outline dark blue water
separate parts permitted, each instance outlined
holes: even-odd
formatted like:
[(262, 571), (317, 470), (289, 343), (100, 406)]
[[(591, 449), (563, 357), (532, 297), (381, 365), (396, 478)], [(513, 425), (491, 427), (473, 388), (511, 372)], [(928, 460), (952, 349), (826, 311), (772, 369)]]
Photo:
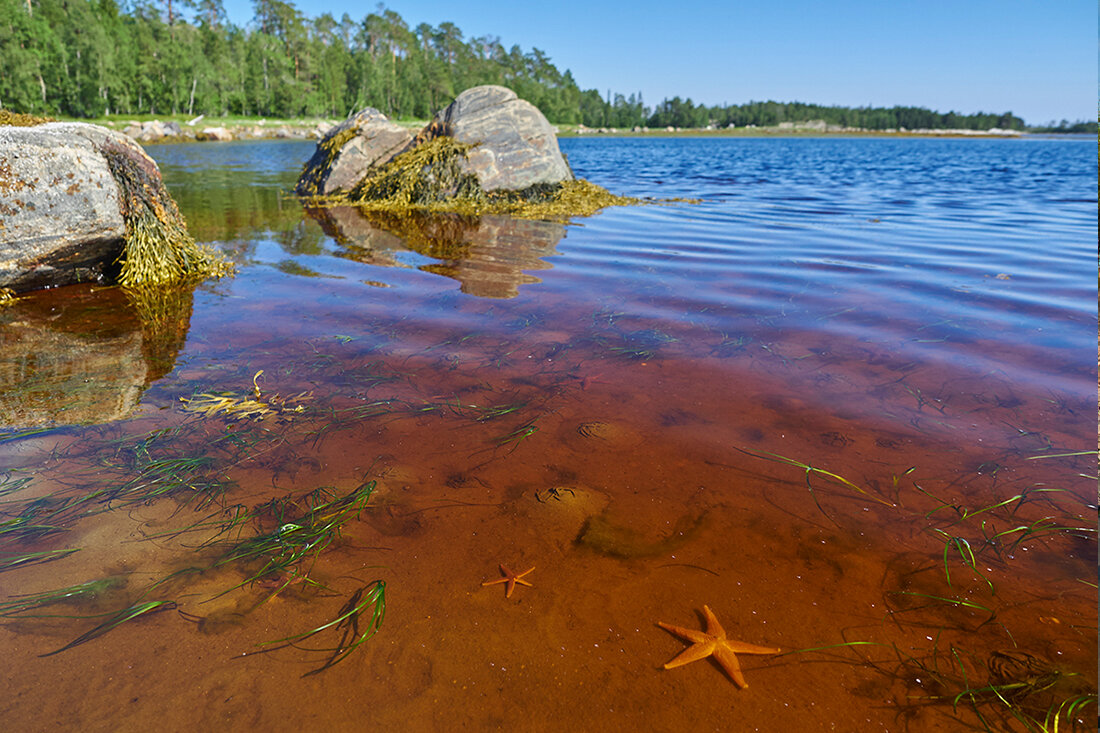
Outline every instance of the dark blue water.
[[(691, 281), (690, 296), (701, 304), (731, 302), (764, 316), (796, 303), (806, 322), (819, 319), (821, 328), (846, 330), (877, 339), (903, 338), (918, 327), (942, 322), (976, 336), (997, 332), (1006, 338), (1042, 348), (1085, 349), (1096, 313), (1094, 291), (1096, 208), (1093, 152), (1088, 141), (1021, 140), (823, 139), (569, 139), (562, 143), (578, 173), (615, 190), (643, 196), (703, 198), (700, 205), (608, 212), (585, 227), (623, 233), (606, 251), (626, 245), (640, 263), (659, 257), (662, 266), (652, 277)], [(863, 304), (869, 299), (885, 311), (872, 313)], [(829, 314), (855, 306), (837, 321)], [(737, 292), (727, 285), (736, 276)]]

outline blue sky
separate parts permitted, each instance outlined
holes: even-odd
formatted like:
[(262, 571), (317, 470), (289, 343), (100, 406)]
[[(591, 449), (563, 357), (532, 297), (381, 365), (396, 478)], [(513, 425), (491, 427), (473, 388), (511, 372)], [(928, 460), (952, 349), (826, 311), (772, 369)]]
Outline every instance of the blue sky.
[[(917, 105), (941, 111), (1014, 113), (1033, 124), (1062, 119), (1097, 119), (1097, 6), (1094, 0), (721, 0), (635, 0), (631, 2), (487, 0), (475, 3), (435, 0), (395, 0), (386, 4), (414, 28), (423, 21), (434, 26), (450, 20), (469, 38), (494, 34), (506, 47), (541, 48), (560, 70), (570, 69), (582, 89), (642, 94), (649, 106), (676, 95), (706, 104), (737, 103), (767, 99), (853, 106)], [(316, 0), (294, 4), (308, 16), (329, 12), (339, 19), (345, 12), (358, 21), (377, 8), (377, 3), (348, 0)], [(253, 16), (252, 0), (223, 0), (232, 23), (246, 25)]]

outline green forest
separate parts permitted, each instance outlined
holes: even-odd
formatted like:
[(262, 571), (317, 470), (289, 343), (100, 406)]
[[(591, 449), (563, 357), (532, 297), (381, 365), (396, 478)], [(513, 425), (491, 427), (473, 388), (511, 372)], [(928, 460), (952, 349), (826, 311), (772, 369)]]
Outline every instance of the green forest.
[(855, 108), (794, 103), (761, 102), (709, 107), (675, 97), (649, 108), (638, 93), (627, 96), (580, 89), (570, 71), (559, 71), (544, 50), (505, 46), (494, 35), (467, 39), (453, 23), (410, 27), (398, 13), (381, 5), (361, 19), (325, 13), (312, 18), (285, 0), (254, 0), (254, 19), (243, 28), (228, 22), (221, 0), (133, 0), (122, 5), (114, 0), (0, 0), (0, 110), (81, 118), (121, 114), (340, 118), (369, 105), (397, 119), (427, 119), (464, 89), (481, 84), (502, 84), (537, 106), (554, 123), (618, 128), (647, 127), (765, 126), (814, 120), (858, 128), (1025, 129), (1024, 121), (1010, 113), (961, 115), (911, 107)]

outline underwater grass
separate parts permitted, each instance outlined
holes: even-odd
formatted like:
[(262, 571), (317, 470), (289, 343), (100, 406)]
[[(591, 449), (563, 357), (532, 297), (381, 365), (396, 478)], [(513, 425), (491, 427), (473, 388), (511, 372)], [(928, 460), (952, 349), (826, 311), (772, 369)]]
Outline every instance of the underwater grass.
[(21, 429), (12, 431), (6, 431), (0, 430), (0, 443), (18, 440), (36, 435), (44, 434), (59, 429), (56, 427), (36, 427), (34, 428)]
[(237, 563), (258, 564), (258, 570), (251, 571), (247, 578), (224, 593), (257, 582), (268, 576), (286, 573), (292, 577), (276, 593), (295, 579), (309, 581), (309, 572), (300, 567), (307, 559), (314, 558), (339, 537), (346, 522), (358, 517), (367, 504), (376, 486), (376, 481), (366, 481), (344, 496), (330, 499), (314, 506), (315, 499), (332, 495), (326, 490), (317, 490), (303, 498), (308, 508), (297, 517), (300, 502), (289, 498), (275, 499), (253, 510), (253, 518), (268, 512), (275, 525), (274, 529), (260, 533), (233, 544), (223, 551), (214, 564), (215, 568)]
[(14, 477), (10, 472), (0, 477), (0, 499), (23, 490), (28, 487), (32, 480), (31, 476)]
[(1073, 719), (1089, 705), (1096, 705), (1097, 695), (1091, 692), (1079, 693), (1078, 675), (1061, 671), (1025, 652), (993, 652), (986, 658), (980, 658), (954, 645), (950, 646), (947, 654), (940, 653), (938, 636), (927, 661), (896, 651), (902, 665), (916, 671), (920, 679), (927, 680), (942, 692), (918, 699), (933, 704), (949, 705), (956, 717), (964, 704), (973, 713), (982, 730), (990, 732), (1008, 729), (1008, 720), (1021, 724), (1026, 731), (1049, 733), (1060, 730), (1062, 720), (1073, 729), (1078, 729)]
[(987, 583), (991, 592), (996, 593), (993, 583), (978, 569), (975, 554), (968, 540), (958, 536), (952, 536), (940, 529), (932, 530), (938, 532), (945, 540), (943, 552), (943, 563), (945, 576), (949, 587), (952, 587), (949, 563), (949, 558), (952, 548), (956, 551), (965, 565), (971, 569), (977, 576)]
[(64, 549), (34, 552), (20, 555), (4, 556), (0, 556), (0, 572), (9, 570), (29, 564), (44, 562), (60, 559), (74, 553), (78, 552), (80, 548), (67, 548)]
[(819, 474), (868, 498), (886, 507), (897, 508), (896, 504), (871, 494), (849, 480), (837, 474), (824, 469), (818, 468), (794, 459), (768, 452), (757, 453), (741, 448), (735, 448), (740, 452), (753, 457), (796, 467), (804, 471), (806, 483), (816, 505), (823, 515), (827, 516), (817, 499), (811, 480), (812, 474)]
[(90, 581), (76, 585), (58, 589), (31, 594), (12, 596), (9, 600), (0, 602), (0, 616), (10, 616), (25, 615), (28, 611), (63, 602), (70, 602), (84, 599), (88, 597), (95, 597), (117, 585), (118, 580), (109, 578)]
[(39, 655), (41, 657), (47, 657), (55, 655), (100, 637), (126, 623), (135, 619), (158, 611), (175, 609), (178, 605), (173, 601), (148, 601), (135, 604), (115, 613), (106, 620), (62, 647), (54, 651)]
[[(282, 639), (262, 644), (273, 648), (261, 650), (267, 652), (290, 647), (327, 653), (328, 657), (321, 666), (302, 675), (306, 677), (321, 673), (345, 659), (379, 630), (385, 615), (385, 583), (381, 580), (377, 580), (356, 590), (342, 607), (334, 619), (314, 629)], [(331, 629), (340, 634), (335, 646), (321, 649), (306, 649), (298, 643)]]

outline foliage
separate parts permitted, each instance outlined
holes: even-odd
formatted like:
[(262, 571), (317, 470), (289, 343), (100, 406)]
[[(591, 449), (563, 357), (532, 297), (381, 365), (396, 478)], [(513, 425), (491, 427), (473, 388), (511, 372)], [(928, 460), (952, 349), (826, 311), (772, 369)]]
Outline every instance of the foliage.
[[(542, 49), (505, 48), (497, 36), (467, 38), (452, 22), (410, 28), (398, 13), (381, 6), (358, 21), (345, 13), (338, 20), (327, 12), (311, 18), (287, 0), (254, 0), (255, 20), (244, 29), (228, 23), (220, 0), (180, 1), (163, 5), (136, 1), (123, 12), (115, 0), (0, 0), (0, 108), (35, 114), (58, 114), (84, 118), (115, 114), (310, 117), (342, 117), (370, 105), (393, 118), (427, 119), (464, 89), (481, 84), (503, 84), (540, 109), (552, 123), (608, 127), (684, 127), (766, 125), (817, 120), (836, 125), (867, 128), (1022, 129), (1023, 121), (1010, 113), (962, 115), (908, 107), (854, 109), (772, 101), (709, 107), (675, 97), (649, 109), (640, 96), (580, 89), (569, 70), (561, 72)], [(180, 13), (190, 7), (190, 20)]]

